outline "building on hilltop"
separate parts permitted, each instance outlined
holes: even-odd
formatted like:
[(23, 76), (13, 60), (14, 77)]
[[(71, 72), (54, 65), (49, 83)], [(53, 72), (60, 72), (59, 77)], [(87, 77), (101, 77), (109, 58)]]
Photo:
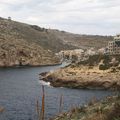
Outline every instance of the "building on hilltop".
[(119, 34), (115, 36), (113, 41), (110, 41), (108, 44), (108, 54), (111, 55), (116, 55), (120, 54), (120, 34)]

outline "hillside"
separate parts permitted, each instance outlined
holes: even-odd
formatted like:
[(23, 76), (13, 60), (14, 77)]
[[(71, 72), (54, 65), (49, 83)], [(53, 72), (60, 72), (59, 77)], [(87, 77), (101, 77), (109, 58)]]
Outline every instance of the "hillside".
[(11, 66), (20, 64), (25, 65), (40, 65), (58, 63), (58, 59), (54, 57), (54, 53), (58, 52), (62, 50), (80, 48), (86, 48), (91, 47), (100, 48), (107, 45), (105, 44), (112, 39), (112, 37), (101, 36), (83, 35), (79, 35), (66, 32), (62, 31), (55, 30), (42, 28), (38, 26), (34, 25), (30, 25), (23, 23), (18, 22), (8, 19), (0, 18), (0, 66)]
[(101, 47), (106, 47), (108, 45), (108, 41), (112, 41), (113, 39), (113, 37), (111, 36), (107, 36), (93, 35), (75, 34), (70, 33), (63, 31), (54, 30), (54, 34), (65, 43), (69, 45), (70, 45), (74, 46), (78, 48), (87, 49), (93, 47), (96, 49), (103, 48)]
[[(0, 65), (1, 67), (5, 66), (9, 66), (30, 65), (38, 66), (36, 65), (47, 65), (54, 64), (58, 63), (58, 60), (51, 51), (46, 50), (41, 46), (37, 44), (34, 40), (34, 38), (32, 42), (31, 42), (27, 40), (26, 36), (30, 36), (26, 33), (32, 34), (32, 28), (30, 30), (28, 25), (19, 23), (4, 19), (1, 18), (0, 21)], [(30, 31), (31, 33), (29, 33)], [(34, 33), (33, 34), (34, 36)]]

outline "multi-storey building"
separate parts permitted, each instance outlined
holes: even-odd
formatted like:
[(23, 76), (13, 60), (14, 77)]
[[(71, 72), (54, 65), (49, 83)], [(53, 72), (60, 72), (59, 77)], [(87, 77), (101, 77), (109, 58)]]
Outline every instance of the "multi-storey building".
[(108, 44), (108, 54), (111, 55), (116, 55), (120, 54), (120, 34), (119, 34), (115, 36), (113, 41), (110, 41)]

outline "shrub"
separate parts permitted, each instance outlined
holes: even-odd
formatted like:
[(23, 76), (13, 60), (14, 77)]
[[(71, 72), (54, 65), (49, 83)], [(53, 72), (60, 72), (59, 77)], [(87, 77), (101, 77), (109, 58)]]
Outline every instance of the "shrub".
[(108, 114), (107, 119), (108, 120), (120, 120), (120, 103), (115, 103), (114, 107), (110, 113)]
[(111, 69), (111, 73), (112, 71), (113, 73), (116, 72), (116, 68), (114, 67), (112, 67)]
[(109, 66), (104, 64), (100, 64), (99, 66), (99, 70), (105, 70), (109, 69)]

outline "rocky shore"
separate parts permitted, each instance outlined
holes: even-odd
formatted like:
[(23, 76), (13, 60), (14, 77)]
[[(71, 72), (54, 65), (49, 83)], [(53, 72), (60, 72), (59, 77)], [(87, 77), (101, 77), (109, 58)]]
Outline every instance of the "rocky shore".
[(119, 75), (120, 77), (120, 72), (118, 69), (115, 73), (113, 70), (114, 69), (103, 70), (99, 70), (99, 67), (97, 66), (92, 67), (86, 66), (80, 65), (82, 66), (77, 67), (77, 66), (74, 67), (73, 68), (71, 64), (69, 67), (62, 68), (57, 70), (56, 71), (43, 74), (41, 74), (40, 79), (41, 79), (47, 82), (50, 82), (51, 86), (58, 87), (62, 87), (77, 88), (94, 89), (107, 89), (116, 90), (120, 89), (120, 80)]

